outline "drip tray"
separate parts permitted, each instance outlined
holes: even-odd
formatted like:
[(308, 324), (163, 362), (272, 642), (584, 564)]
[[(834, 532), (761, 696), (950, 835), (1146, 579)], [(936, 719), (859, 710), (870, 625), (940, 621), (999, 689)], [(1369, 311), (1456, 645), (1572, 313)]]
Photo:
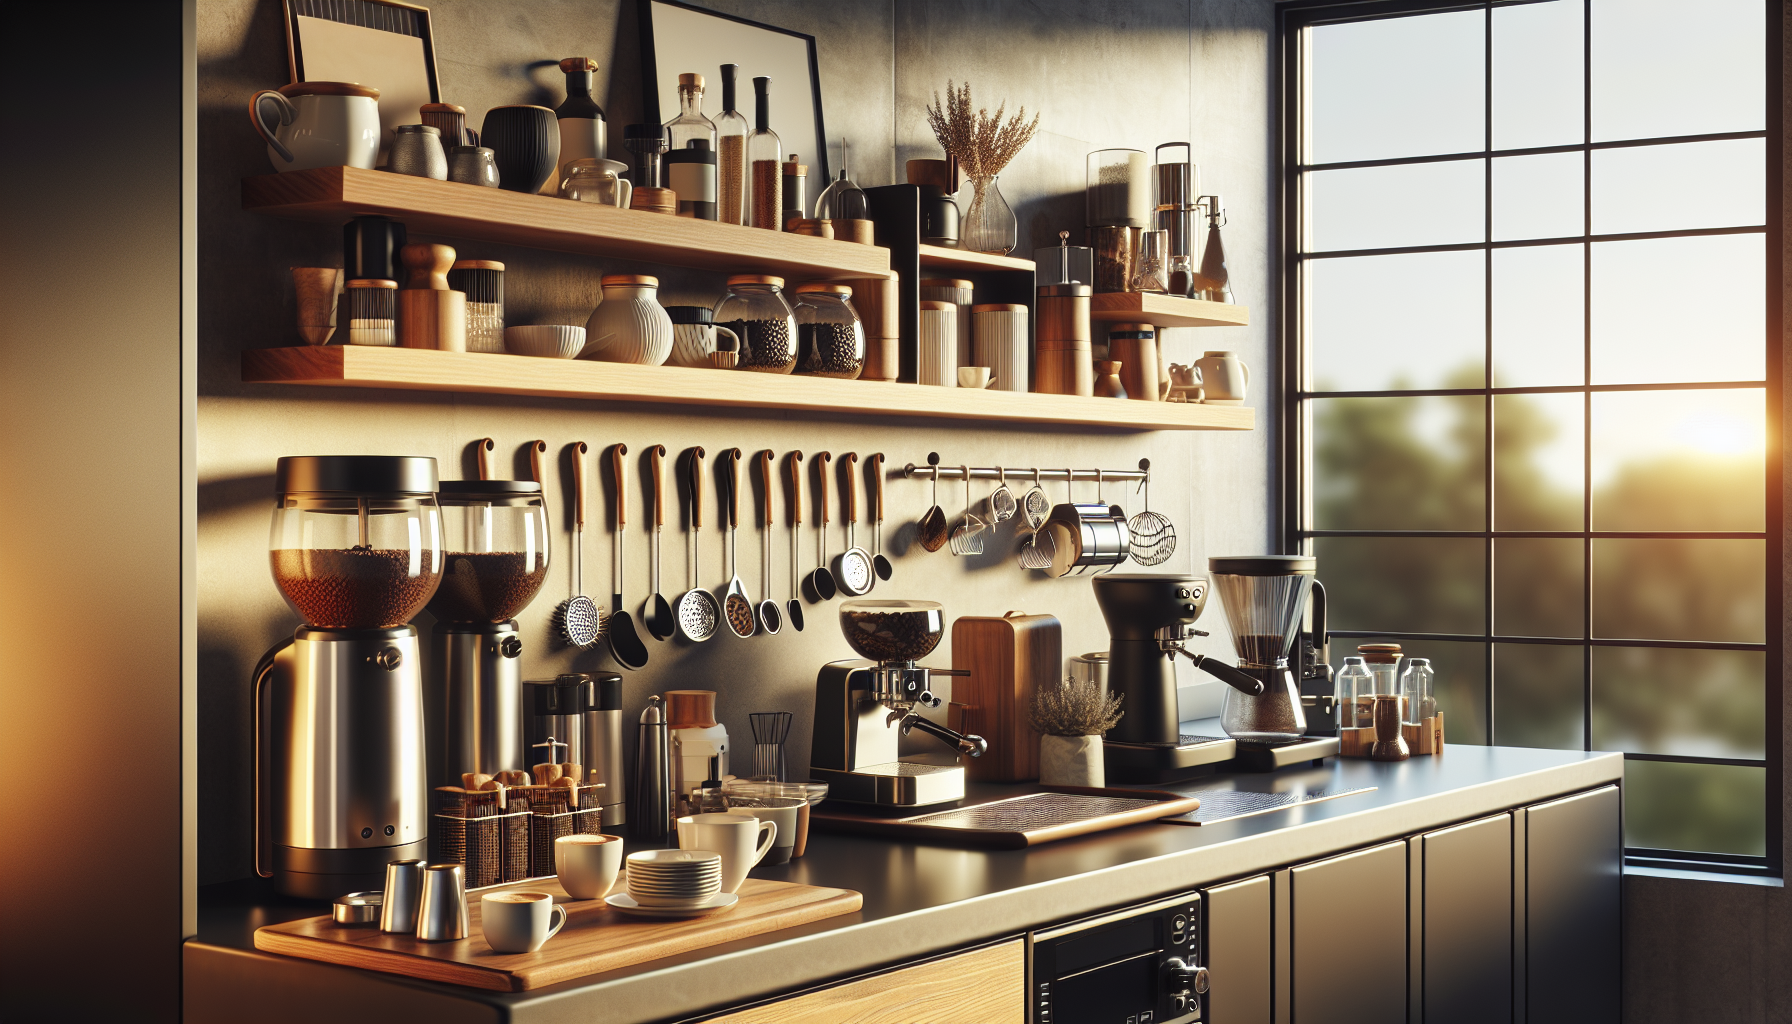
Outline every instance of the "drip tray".
[(1200, 798), (1201, 806), (1194, 811), (1160, 820), (1164, 823), (1198, 825), (1207, 824), (1281, 810), (1300, 805), (1325, 801), (1347, 796), (1375, 791), (1376, 787), (1360, 787), (1348, 789), (1319, 789), (1272, 792), (1220, 789), (1202, 789), (1190, 791), (1188, 795)]

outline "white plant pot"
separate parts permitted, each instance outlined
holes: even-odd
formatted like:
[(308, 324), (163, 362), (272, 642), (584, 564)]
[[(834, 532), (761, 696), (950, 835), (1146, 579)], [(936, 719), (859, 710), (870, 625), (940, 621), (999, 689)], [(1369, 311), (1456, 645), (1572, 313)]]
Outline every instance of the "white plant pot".
[(1046, 785), (1105, 787), (1102, 737), (1098, 735), (1071, 736), (1041, 735), (1040, 740), (1040, 783)]

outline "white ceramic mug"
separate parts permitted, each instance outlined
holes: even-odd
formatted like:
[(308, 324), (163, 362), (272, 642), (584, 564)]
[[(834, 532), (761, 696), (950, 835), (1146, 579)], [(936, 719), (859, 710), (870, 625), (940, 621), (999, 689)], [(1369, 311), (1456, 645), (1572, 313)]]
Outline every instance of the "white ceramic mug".
[(749, 813), (706, 813), (681, 817), (677, 821), (680, 850), (708, 850), (720, 855), (722, 868), (721, 892), (735, 893), (745, 879), (748, 872), (764, 858), (775, 842), (777, 826), (773, 820), (761, 820)]
[(544, 892), (520, 891), (505, 891), (485, 894), (481, 901), (482, 930), (487, 943), (494, 951), (502, 953), (528, 953), (536, 951), (563, 928), (567, 920), (567, 911), (564, 906), (555, 904), (551, 895)]
[(734, 352), (740, 351), (740, 342), (737, 334), (728, 328), (710, 324), (673, 324), (674, 345), (668, 361), (669, 365), (697, 368), (709, 368), (713, 366), (711, 356), (717, 349), (717, 337), (724, 334), (731, 340)]
[(958, 307), (952, 303), (935, 300), (924, 300), (920, 302), (917, 377), (918, 384), (951, 387), (957, 386), (957, 319)]
[(373, 169), (379, 153), (381, 130), (377, 89), (352, 83), (303, 82), (255, 93), (248, 105), (253, 125), (266, 142), (269, 159), (276, 171), (304, 170), (318, 167), (343, 166)]
[(602, 281), (603, 299), (588, 319), (586, 327), (587, 341), (578, 358), (645, 365), (662, 365), (673, 350), (673, 326), (669, 316), (657, 300), (658, 279), (649, 276), (629, 275), (606, 275)]
[(1249, 369), (1233, 351), (1208, 351), (1194, 365), (1200, 372), (1199, 381), (1204, 385), (1207, 401), (1238, 402), (1245, 400), (1249, 377)]
[(983, 389), (989, 387), (992, 382), (990, 367), (984, 366), (960, 366), (957, 371), (957, 383), (959, 388), (974, 389)]
[(623, 842), (618, 836), (578, 834), (558, 837), (554, 844), (556, 875), (569, 896), (583, 900), (604, 897), (613, 887), (622, 864)]
[(775, 865), (787, 863), (792, 857), (802, 810), (807, 806), (807, 800), (800, 798), (771, 796), (737, 797), (730, 796), (729, 801), (731, 812), (751, 815), (762, 820), (770, 820), (777, 826), (772, 847), (764, 862)]

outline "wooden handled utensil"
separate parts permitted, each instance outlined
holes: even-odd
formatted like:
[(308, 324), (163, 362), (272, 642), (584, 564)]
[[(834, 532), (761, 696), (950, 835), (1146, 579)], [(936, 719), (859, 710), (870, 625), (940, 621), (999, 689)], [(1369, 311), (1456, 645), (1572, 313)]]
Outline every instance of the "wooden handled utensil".
[(662, 559), (661, 548), (663, 529), (663, 460), (667, 450), (664, 445), (652, 445), (647, 452), (653, 484), (653, 543), (651, 565), (651, 583), (653, 593), (644, 606), (643, 618), (650, 634), (660, 641), (668, 640), (677, 629), (670, 604), (663, 596), (661, 580)]
[(690, 588), (678, 600), (676, 610), (680, 632), (690, 641), (703, 642), (713, 636), (721, 616), (721, 609), (713, 594), (700, 587), (700, 535), (702, 512), (702, 486), (705, 452), (701, 445), (688, 450), (687, 481), (691, 502), (691, 523), (694, 536), (689, 575)]
[(767, 635), (777, 635), (782, 626), (782, 612), (777, 602), (770, 598), (770, 584), (772, 549), (773, 517), (773, 476), (772, 472), (773, 452), (769, 449), (760, 451), (756, 457), (763, 496), (761, 523), (762, 547), (762, 599), (758, 607), (758, 622), (760, 630)]
[(586, 496), (583, 460), (589, 449), (585, 442), (577, 442), (570, 446), (573, 462), (573, 473), (575, 492), (575, 507), (571, 561), (571, 595), (556, 609), (555, 616), (560, 633), (567, 644), (576, 648), (588, 648), (601, 639), (605, 623), (602, 609), (583, 592), (582, 569), (582, 537), (585, 515)]
[(739, 576), (736, 543), (738, 529), (741, 449), (736, 447), (725, 450), (721, 455), (727, 464), (725, 479), (728, 486), (727, 514), (729, 557), (731, 578), (722, 590), (721, 601), (724, 617), (733, 633), (742, 638), (750, 637), (756, 632), (756, 619), (753, 608)]
[(618, 663), (631, 670), (643, 667), (648, 662), (648, 653), (636, 630), (625, 604), (623, 594), (625, 574), (624, 567), (627, 498), (624, 465), (627, 446), (618, 442), (611, 450), (611, 465), (616, 487), (616, 527), (613, 536), (613, 588), (612, 611), (607, 634), (612, 655)]
[(881, 543), (881, 527), (884, 520), (884, 468), (885, 456), (881, 452), (870, 455), (869, 460), (873, 475), (873, 534), (874, 538), (873, 567), (879, 579), (887, 581), (893, 577), (893, 564), (883, 553)]
[(790, 555), (790, 594), (787, 605), (788, 619), (795, 630), (801, 632), (804, 628), (804, 615), (800, 596), (799, 571), (799, 546), (803, 507), (802, 466), (804, 455), (800, 450), (791, 451), (788, 463), (790, 481), (792, 488), (791, 506), (792, 512)]
[(821, 515), (818, 548), (818, 565), (804, 580), (805, 596), (812, 602), (830, 601), (837, 595), (837, 585), (827, 565), (827, 535), (830, 518), (828, 477), (830, 472), (831, 453), (823, 452), (814, 457), (818, 466), (818, 481)]

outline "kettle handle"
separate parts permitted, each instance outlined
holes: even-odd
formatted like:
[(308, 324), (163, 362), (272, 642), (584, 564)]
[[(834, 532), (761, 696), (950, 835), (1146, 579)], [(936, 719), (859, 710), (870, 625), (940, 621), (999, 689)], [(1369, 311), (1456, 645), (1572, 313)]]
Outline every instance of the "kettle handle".
[(254, 752), (254, 775), (253, 779), (254, 859), (257, 876), (272, 877), (272, 802), (264, 791), (271, 776), (266, 762), (271, 744), (271, 714), (264, 693), (279, 653), (292, 643), (289, 637), (265, 653), (258, 663), (253, 676)]
[(1321, 581), (1314, 579), (1311, 585), (1310, 607), (1311, 611), (1311, 644), (1316, 651), (1325, 646), (1328, 640), (1326, 618), (1326, 598), (1325, 589)]
[(264, 119), (262, 103), (264, 98), (274, 101), (281, 126), (293, 124), (297, 117), (297, 110), (285, 95), (275, 90), (262, 90), (252, 96), (249, 107), (252, 124), (269, 146), (274, 149), (281, 159), (291, 164), (296, 158), (276, 136), (276, 129), (270, 128)]

